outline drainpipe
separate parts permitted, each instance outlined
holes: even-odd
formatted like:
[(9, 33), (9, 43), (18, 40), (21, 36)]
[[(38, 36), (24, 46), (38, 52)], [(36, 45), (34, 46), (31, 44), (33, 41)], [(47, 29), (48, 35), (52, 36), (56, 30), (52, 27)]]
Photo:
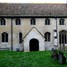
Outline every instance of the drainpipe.
[(54, 29), (54, 48), (57, 49), (58, 45), (58, 37), (57, 26), (57, 18), (55, 18), (56, 20), (56, 25)]
[(58, 46), (58, 40), (59, 42), (58, 37), (58, 29), (57, 18), (56, 19), (56, 27), (57, 33), (56, 31), (57, 39), (57, 48)]
[(13, 18), (11, 18), (11, 49), (13, 52)]

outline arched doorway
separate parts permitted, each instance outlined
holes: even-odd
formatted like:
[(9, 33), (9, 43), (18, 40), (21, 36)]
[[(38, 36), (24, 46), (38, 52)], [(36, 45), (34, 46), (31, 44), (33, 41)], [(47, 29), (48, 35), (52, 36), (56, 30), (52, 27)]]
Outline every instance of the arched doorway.
[(36, 39), (31, 39), (29, 43), (30, 51), (38, 51), (39, 49), (39, 41)]

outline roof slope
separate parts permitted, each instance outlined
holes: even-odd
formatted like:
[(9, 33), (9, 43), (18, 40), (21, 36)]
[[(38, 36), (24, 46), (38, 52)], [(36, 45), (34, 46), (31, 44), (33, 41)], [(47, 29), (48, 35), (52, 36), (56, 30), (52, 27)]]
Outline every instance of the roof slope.
[(7, 16), (67, 16), (67, 9), (66, 4), (23, 4), (9, 3), (10, 4), (6, 3), (0, 3), (0, 16), (4, 16), (2, 15)]

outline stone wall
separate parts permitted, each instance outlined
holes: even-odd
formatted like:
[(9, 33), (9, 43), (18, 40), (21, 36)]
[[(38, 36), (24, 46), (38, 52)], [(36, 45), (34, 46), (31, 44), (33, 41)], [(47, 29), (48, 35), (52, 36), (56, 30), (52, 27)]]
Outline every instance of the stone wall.
[[(34, 26), (44, 37), (44, 35), (46, 32), (50, 32), (51, 34), (51, 41), (49, 42), (45, 42), (45, 48), (42, 47), (41, 45), (43, 45), (44, 43), (43, 42), (44, 42), (45, 38), (42, 38), (40, 34), (38, 32), (37, 37), (38, 36), (40, 36), (36, 38), (36, 40), (37, 38), (41, 44), (40, 45), (41, 47), (40, 50), (46, 50), (44, 49), (49, 50), (48, 49), (50, 50), (54, 45), (54, 35), (53, 37), (54, 33), (54, 29), (56, 26), (56, 19), (54, 18), (50, 18), (50, 25), (45, 25), (45, 18), (36, 18), (36, 25), (30, 25), (30, 18), (20, 18), (21, 20), (21, 25), (15, 25), (15, 19), (17, 18), (14, 18), (12, 22), (13, 22), (13, 50), (17, 50), (15, 49), (19, 47), (21, 51), (22, 49), (23, 51), (22, 47), (23, 49), (23, 45), (24, 47), (24, 51), (29, 51), (29, 46), (28, 42), (29, 44), (29, 41), (31, 38), (35, 38), (36, 36), (36, 35), (34, 35), (34, 33), (33, 29), (32, 32), (28, 32), (30, 31)], [(2, 26), (0, 25), (0, 48), (7, 48), (7, 47), (11, 49), (11, 18), (5, 18), (6, 22), (6, 23), (5, 27), (3, 24)], [(67, 32), (67, 18), (65, 18), (65, 25), (59, 25), (59, 21), (60, 17), (59, 19), (58, 17), (57, 22), (58, 36), (59, 36), (59, 31), (64, 30), (66, 30)], [(2, 43), (1, 40), (2, 42), (1, 38), (1, 35), (3, 32), (7, 32), (9, 36), (9, 42), (7, 43)], [(23, 37), (24, 39), (22, 40), (24, 41), (23, 44), (19, 44), (19, 33), (20, 31), (23, 35)], [(30, 33), (30, 34), (29, 34), (28, 34), (26, 38), (24, 38), (25, 37), (27, 33), (29, 33)], [(58, 47), (59, 45), (59, 37), (58, 38)], [(30, 36), (32, 33), (34, 36), (31, 36), (30, 38)], [(41, 39), (41, 41), (44, 41), (42, 42), (40, 42), (40, 37)], [(26, 46), (27, 43), (28, 45)]]

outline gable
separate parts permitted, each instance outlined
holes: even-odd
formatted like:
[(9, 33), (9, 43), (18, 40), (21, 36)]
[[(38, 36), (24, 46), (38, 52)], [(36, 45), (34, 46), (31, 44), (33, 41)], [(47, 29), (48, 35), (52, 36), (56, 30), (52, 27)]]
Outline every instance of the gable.
[(27, 36), (31, 37), (30, 36), (34, 38), (39, 36), (40, 37), (44, 38), (44, 36), (40, 33), (42, 32), (39, 32), (34, 26), (24, 37), (23, 39), (27, 37)]

